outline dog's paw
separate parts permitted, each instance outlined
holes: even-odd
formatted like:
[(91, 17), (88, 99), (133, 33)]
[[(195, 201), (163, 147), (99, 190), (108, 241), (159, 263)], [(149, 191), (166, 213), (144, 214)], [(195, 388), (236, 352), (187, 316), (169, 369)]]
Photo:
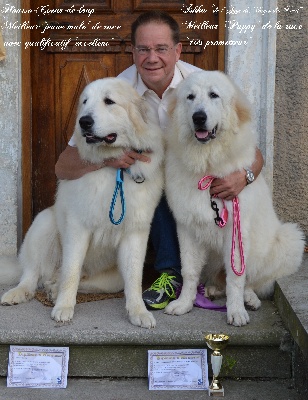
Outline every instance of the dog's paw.
[(225, 290), (220, 290), (215, 286), (206, 286), (204, 296), (208, 298), (217, 299), (221, 298), (225, 296)]
[(16, 286), (18, 287), (11, 289), (1, 297), (1, 304), (4, 305), (17, 305), (17, 304), (26, 302), (32, 299), (33, 298), (35, 293), (33, 291), (29, 291), (24, 288)]
[(249, 323), (249, 316), (246, 310), (244, 308), (242, 311), (238, 310), (234, 310), (234, 311), (228, 309), (228, 306), (227, 309), (227, 320), (228, 324), (236, 326), (243, 326)]
[(55, 304), (58, 294), (59, 285), (58, 282), (52, 281), (46, 281), (44, 284), (44, 288), (49, 300)]
[(165, 310), (164, 310), (166, 314), (175, 315), (181, 315), (189, 312), (193, 308), (193, 304), (191, 304), (188, 302), (181, 301), (180, 298), (169, 303)]
[(244, 297), (244, 301), (247, 308), (254, 311), (260, 308), (261, 304), (261, 302), (258, 297), (253, 290), (249, 289), (247, 290), (245, 290)]
[(147, 329), (154, 328), (156, 325), (156, 321), (154, 317), (151, 312), (147, 311), (144, 312), (136, 314), (133, 313), (129, 313), (129, 319), (132, 324), (138, 326), (145, 328), (149, 328)]
[(61, 307), (55, 306), (52, 311), (51, 316), (56, 322), (69, 322), (73, 317), (74, 311), (74, 307)]

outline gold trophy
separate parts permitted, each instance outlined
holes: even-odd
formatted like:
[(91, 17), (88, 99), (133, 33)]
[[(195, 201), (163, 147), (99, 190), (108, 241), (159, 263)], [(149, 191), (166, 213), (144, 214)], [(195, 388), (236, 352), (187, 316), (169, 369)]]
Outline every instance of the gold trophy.
[(222, 350), (228, 345), (229, 336), (222, 334), (207, 334), (205, 338), (207, 345), (213, 352), (211, 356), (211, 361), (213, 373), (213, 379), (208, 392), (209, 396), (217, 396), (224, 397), (224, 389), (218, 379), (218, 376), (220, 372), (223, 358), (219, 351)]

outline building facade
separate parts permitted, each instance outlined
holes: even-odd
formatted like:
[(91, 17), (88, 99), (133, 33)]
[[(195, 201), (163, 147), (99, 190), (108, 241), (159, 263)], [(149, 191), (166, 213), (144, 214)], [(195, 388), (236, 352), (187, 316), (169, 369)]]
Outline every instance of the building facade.
[[(274, 204), (280, 218), (285, 221), (298, 222), (307, 235), (308, 231), (307, 206), (308, 196), (307, 184), (308, 168), (308, 142), (307, 137), (308, 105), (308, 66), (307, 57), (308, 35), (307, 30), (308, 12), (303, 0), (256, 0), (253, 4), (247, 0), (237, 0), (236, 9), (227, 1), (227, 18), (225, 28), (225, 41), (243, 44), (227, 45), (225, 50), (225, 70), (244, 91), (253, 105), (256, 132), (260, 149), (265, 160), (264, 173), (273, 191)], [(14, 255), (18, 250), (22, 237), (22, 145), (22, 101), (21, 92), (22, 50), (20, 46), (6, 47), (6, 58), (0, 62), (0, 241), (0, 255)], [(4, 26), (2, 31), (5, 42), (21, 42), (21, 29), (9, 29)], [(0, 15), (2, 26), (7, 18), (13, 23), (20, 21), (21, 13), (6, 13)], [(11, 0), (10, 5), (20, 10), (20, 1)], [(0, 0), (0, 11), (9, 3), (5, 0)]]

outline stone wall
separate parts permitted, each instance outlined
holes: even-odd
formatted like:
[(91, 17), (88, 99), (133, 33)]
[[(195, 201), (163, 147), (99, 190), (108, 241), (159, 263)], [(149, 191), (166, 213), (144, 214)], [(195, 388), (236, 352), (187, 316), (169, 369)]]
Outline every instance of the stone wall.
[[(16, 254), (17, 246), (18, 215), (19, 191), (21, 187), (20, 180), (21, 129), (21, 64), (20, 49), (17, 47), (7, 48), (7, 55), (5, 59), (0, 62), (0, 189), (0, 254), (11, 255)], [(16, 30), (3, 28), (2, 32), (4, 41), (19, 41), (20, 31)], [(20, 14), (9, 14), (10, 21), (19, 20)], [(5, 22), (7, 15), (2, 13), (0, 16), (0, 25)], [(9, 1), (10, 5), (20, 8), (19, 1)], [(0, 0), (0, 10), (8, 2), (5, 0)]]
[(287, 6), (300, 12), (280, 13), (278, 18), (282, 26), (288, 24), (297, 25), (301, 22), (303, 26), (301, 30), (277, 30), (277, 50), (275, 108), (274, 162), (274, 179), (273, 191), (275, 207), (282, 220), (298, 222), (305, 231), (306, 235), (308, 234), (308, 139), (308, 25), (308, 7), (307, 0), (278, 0), (280, 10)]

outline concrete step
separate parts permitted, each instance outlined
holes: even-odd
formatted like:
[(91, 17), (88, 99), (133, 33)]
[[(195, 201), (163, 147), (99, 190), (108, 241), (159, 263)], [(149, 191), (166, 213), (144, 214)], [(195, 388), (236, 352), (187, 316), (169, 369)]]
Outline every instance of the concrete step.
[(47, 307), (35, 299), (30, 302), (11, 307), (5, 306), (0, 307), (0, 376), (5, 376), (7, 372), (7, 361), (9, 345), (70, 346), (69, 377), (147, 377), (147, 350), (155, 349), (205, 348), (204, 334), (222, 332), (230, 336), (230, 343), (224, 351), (225, 359), (224, 375), (240, 378), (273, 378), (286, 379), (291, 378), (291, 337), (284, 327), (274, 304), (269, 301), (264, 301), (259, 311), (249, 311), (251, 320), (249, 325), (242, 328), (226, 325), (226, 313), (195, 308), (189, 313), (180, 317), (167, 315), (160, 311), (155, 312), (157, 327), (151, 330), (137, 327), (130, 324), (127, 318), (123, 299), (113, 299), (77, 304), (73, 321), (66, 325), (55, 323), (50, 317), (51, 307)]
[[(207, 392), (203, 391), (149, 391), (146, 379), (131, 378), (127, 379), (80, 379), (70, 378), (67, 389), (26, 389), (6, 388), (6, 382), (3, 377), (0, 381), (0, 400), (40, 400), (44, 399), (53, 400), (81, 400), (85, 399), (98, 400), (170, 400), (174, 399), (181, 400), (202, 400), (209, 398)], [(228, 380), (224, 379), (223, 384), (225, 391), (225, 399), (230, 400), (304, 400), (305, 398), (297, 394), (290, 381), (286, 380), (255, 381), (249, 380)]]
[[(230, 336), (229, 346), (223, 351), (224, 361), (221, 375), (225, 380), (225, 387), (230, 399), (288, 399), (307, 398), (307, 393), (308, 300), (305, 287), (308, 277), (308, 256), (306, 255), (303, 265), (299, 273), (289, 279), (278, 281), (275, 297), (275, 303), (271, 301), (262, 301), (262, 307), (257, 311), (249, 311), (250, 324), (240, 328), (227, 325), (225, 313), (195, 308), (189, 313), (180, 317), (167, 315), (160, 311), (154, 312), (158, 327), (150, 330), (136, 327), (129, 323), (125, 310), (124, 299), (113, 299), (77, 304), (73, 321), (69, 324), (57, 324), (50, 317), (51, 307), (47, 307), (37, 300), (11, 307), (0, 307), (0, 377), (0, 400), (29, 399), (43, 398), (54, 399), (79, 399), (87, 397), (80, 394), (84, 390), (93, 399), (153, 399), (158, 398), (199, 399), (205, 392), (185, 391), (170, 392), (158, 391), (148, 391), (147, 376), (147, 351), (156, 349), (206, 348), (204, 337), (206, 333), (224, 333)], [(6, 388), (5, 377), (7, 373), (9, 345), (66, 346), (70, 347), (68, 388), (64, 390), (36, 389), (18, 389)], [(0, 287), (1, 296), (10, 287)], [(297, 392), (299, 386), (302, 397), (298, 397)], [(209, 376), (213, 375), (209, 365)], [(295, 383), (297, 391), (291, 388)]]

